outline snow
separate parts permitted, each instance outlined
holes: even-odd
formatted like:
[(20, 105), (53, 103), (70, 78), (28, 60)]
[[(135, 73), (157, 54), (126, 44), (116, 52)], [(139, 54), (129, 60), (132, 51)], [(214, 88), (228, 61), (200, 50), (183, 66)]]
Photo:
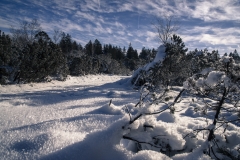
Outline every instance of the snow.
[(140, 72), (142, 71), (146, 71), (146, 72), (150, 70), (150, 69), (154, 67), (154, 65), (158, 64), (162, 64), (161, 63), (164, 59), (166, 55), (165, 51), (166, 49), (164, 45), (160, 45), (158, 49), (158, 51), (153, 61), (150, 62), (142, 67), (141, 67), (134, 71), (132, 75), (132, 79), (129, 79), (128, 83), (130, 84), (133, 78), (137, 78), (136, 79), (134, 84), (135, 86), (138, 81), (140, 77), (141, 78)]
[(165, 51), (166, 49), (164, 45), (160, 45), (158, 49), (158, 51), (153, 61), (149, 63), (144, 67), (147, 72), (150, 68), (151, 68), (156, 64), (163, 61), (166, 55)]
[(160, 45), (158, 49), (158, 51), (154, 59), (154, 62), (158, 62), (163, 61), (166, 55), (165, 51), (166, 49), (167, 48), (163, 45)]
[(231, 61), (232, 57), (227, 56), (223, 56), (222, 59), (223, 62), (225, 63), (229, 63)]
[(175, 116), (172, 114), (168, 112), (164, 112), (158, 116), (157, 120), (160, 120), (164, 122), (174, 123), (175, 121)]
[(223, 77), (224, 73), (219, 71), (213, 71), (209, 73), (207, 78), (206, 79), (206, 83), (210, 85), (210, 86), (214, 86), (220, 82)]
[[(206, 141), (207, 131), (199, 133), (195, 138), (182, 138), (187, 134), (191, 133), (193, 129), (208, 127), (212, 123), (207, 124), (204, 116), (195, 112), (195, 108), (203, 108), (205, 104), (197, 100), (193, 103), (192, 98), (186, 97), (175, 107), (179, 112), (172, 114), (168, 111), (152, 116), (144, 115), (125, 129), (121, 128), (129, 123), (130, 118), (127, 109), (133, 117), (144, 112), (151, 112), (165, 107), (163, 103), (152, 107), (148, 109), (134, 107), (139, 99), (139, 92), (132, 89), (128, 82), (131, 77), (125, 76), (101, 75), (89, 75), (80, 77), (68, 77), (65, 82), (54, 80), (48, 83), (37, 83), (14, 85), (0, 85), (0, 159), (14, 160), (37, 159), (43, 160), (80, 159), (102, 159), (106, 160), (111, 159), (128, 160), (132, 159), (147, 160), (155, 160), (160, 159), (167, 160), (194, 159), (205, 160), (211, 158), (203, 153), (204, 146), (208, 145)], [(240, 141), (240, 128), (237, 122), (234, 124), (229, 123), (224, 137), (222, 129), (216, 130), (215, 136), (220, 145), (226, 145), (226, 136), (229, 149), (238, 149)], [(162, 145), (169, 144), (175, 152), (172, 155), (160, 153), (158, 149), (146, 144), (141, 145), (142, 150), (137, 153), (136, 144), (132, 141), (122, 138), (123, 134), (137, 139), (151, 142), (153, 136), (158, 137), (159, 141)], [(221, 113), (226, 119), (230, 119), (235, 116), (224, 111)], [(144, 129), (143, 125), (152, 125), (154, 129), (150, 128)], [(211, 77), (207, 81), (211, 83), (217, 73), (215, 73), (212, 79)], [(221, 154), (217, 155), (223, 159), (226, 158)], [(173, 91), (172, 97), (178, 93)], [(207, 120), (211, 123), (211, 118)]]

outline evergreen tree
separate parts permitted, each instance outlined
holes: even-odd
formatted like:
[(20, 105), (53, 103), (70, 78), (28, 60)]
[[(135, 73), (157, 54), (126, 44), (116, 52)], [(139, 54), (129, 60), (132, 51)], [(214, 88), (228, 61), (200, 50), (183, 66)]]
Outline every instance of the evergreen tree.
[(157, 79), (161, 80), (162, 84), (167, 85), (165, 86), (172, 85), (181, 85), (185, 79), (185, 78), (181, 76), (185, 74), (182, 72), (186, 71), (183, 69), (186, 65), (183, 60), (183, 59), (185, 56), (188, 49), (186, 48), (184, 43), (180, 37), (174, 34), (170, 39), (172, 41), (167, 42), (165, 45), (166, 49), (165, 51), (166, 55), (164, 60), (163, 60), (161, 68), (158, 75), (159, 76)]
[(100, 42), (96, 39), (94, 42), (93, 47), (94, 45), (94, 55), (98, 55), (103, 53), (102, 46)]
[(144, 47), (143, 47), (140, 53), (139, 58), (147, 61), (149, 58), (148, 58), (150, 55), (150, 50), (149, 50)]
[(229, 56), (233, 58), (235, 61), (240, 62), (240, 57), (236, 49), (235, 49), (233, 53), (230, 55)]
[[(184, 61), (185, 56), (187, 51), (184, 44), (179, 36), (175, 35), (172, 35), (174, 36), (169, 39), (172, 39), (160, 47), (162, 48), (160, 49), (165, 50), (165, 54), (165, 55), (164, 59), (158, 62), (151, 62), (150, 66), (152, 67), (148, 68), (142, 68), (142, 70), (138, 70), (138, 73), (133, 77), (132, 82), (135, 86), (136, 85), (140, 86), (147, 82), (153, 85), (154, 86), (163, 86), (167, 88), (170, 85), (181, 85), (186, 78), (184, 72), (186, 72), (185, 66), (187, 66)], [(160, 53), (160, 54), (164, 54), (164, 53)]]
[(128, 48), (126, 57), (129, 59), (138, 59), (138, 55), (137, 50), (134, 50), (130, 42), (129, 47), (130, 48)]
[(19, 72), (16, 76), (15, 79), (19, 82), (21, 81), (20, 80), (24, 82), (37, 82), (44, 81), (47, 76), (53, 76), (60, 75), (63, 79), (67, 76), (67, 72), (66, 59), (62, 53), (60, 48), (55, 44), (53, 43), (49, 37), (46, 32), (42, 31), (35, 35), (35, 38), (33, 44), (29, 44), (26, 46), (24, 48), (21, 52), (23, 56), (22, 59), (21, 63), (19, 67)]
[(0, 29), (0, 68), (1, 66), (5, 66), (9, 65), (9, 64), (11, 60), (11, 55), (12, 43), (10, 37), (3, 32), (2, 33)]
[(109, 49), (108, 44), (104, 44), (103, 49), (103, 54), (107, 54), (108, 52), (108, 47)]
[(10, 80), (11, 73), (13, 69), (14, 61), (15, 56), (12, 51), (12, 42), (9, 36), (4, 34), (4, 32), (1, 32), (1, 29), (0, 32), (0, 84), (4, 84), (7, 83), (8, 80)]
[(62, 37), (59, 44), (63, 53), (67, 55), (69, 55), (71, 53), (72, 49), (72, 40), (70, 35), (69, 34), (65, 34), (63, 31), (62, 36)]
[(84, 49), (82, 45), (79, 43), (78, 46), (78, 50), (82, 52), (83, 52)]
[(116, 60), (120, 61), (121, 60), (125, 58), (125, 57), (124, 53), (120, 47), (116, 47), (117, 52), (116, 53)]
[(90, 56), (93, 56), (93, 45), (91, 41), (91, 39), (85, 46), (85, 53)]
[(78, 51), (79, 50), (79, 46), (76, 41), (73, 41), (72, 44), (72, 48), (71, 46), (72, 50)]

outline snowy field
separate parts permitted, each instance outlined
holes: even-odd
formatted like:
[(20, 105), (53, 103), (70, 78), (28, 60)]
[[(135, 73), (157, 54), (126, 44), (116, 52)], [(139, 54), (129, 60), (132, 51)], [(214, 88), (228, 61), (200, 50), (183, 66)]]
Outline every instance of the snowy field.
[[(141, 118), (133, 124), (132, 129), (136, 129), (139, 137), (147, 139), (149, 134), (163, 135), (174, 151), (172, 155), (167, 156), (159, 152), (144, 150), (134, 154), (133, 143), (122, 138), (123, 135), (128, 135), (127, 131), (121, 128), (129, 122), (129, 115), (123, 111), (126, 105), (131, 109), (133, 115), (139, 112), (133, 106), (139, 101), (139, 92), (132, 89), (132, 87), (126, 83), (129, 77), (104, 75), (91, 75), (83, 77), (69, 77), (65, 82), (55, 81), (47, 83), (37, 83), (14, 85), (0, 85), (0, 159), (5, 160), (42, 159), (40, 160), (79, 159), (101, 159), (106, 160), (117, 159), (121, 160), (134, 159), (173, 159), (177, 160), (184, 159), (211, 159), (207, 156), (202, 154), (201, 150), (196, 149), (202, 147), (208, 133), (202, 132), (197, 135), (195, 139), (183, 138), (187, 134), (191, 133), (193, 129), (202, 128), (207, 126), (206, 118), (199, 113), (194, 113), (194, 108), (202, 106), (201, 102), (197, 103), (193, 103), (191, 98), (185, 96), (180, 104), (178, 104), (178, 111), (173, 115), (167, 111), (150, 118), (146, 116)], [(219, 128), (216, 135), (219, 140), (219, 144), (223, 145), (227, 142), (232, 150), (240, 147), (240, 132), (239, 122), (234, 124), (229, 124), (228, 129), (225, 133), (228, 137), (227, 141), (222, 134), (224, 132)], [(143, 131), (139, 135), (140, 126), (147, 121), (151, 121), (156, 130), (147, 132)], [(226, 119), (235, 119), (237, 115), (229, 115), (224, 112)], [(165, 106), (155, 106), (151, 110), (160, 109)], [(176, 89), (172, 94), (176, 96), (178, 89)], [(218, 154), (218, 157), (225, 158), (222, 154)], [(210, 118), (215, 113), (209, 113)], [(112, 98), (112, 104), (108, 105)], [(212, 124), (210, 120), (208, 124)]]

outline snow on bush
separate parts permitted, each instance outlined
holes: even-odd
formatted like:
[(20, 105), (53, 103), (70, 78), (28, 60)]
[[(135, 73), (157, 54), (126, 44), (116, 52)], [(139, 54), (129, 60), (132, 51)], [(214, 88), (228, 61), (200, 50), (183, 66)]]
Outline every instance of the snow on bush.
[[(203, 75), (202, 74), (191, 77), (184, 83), (184, 88), (190, 91), (190, 93), (194, 94), (199, 97), (204, 104), (204, 107), (198, 107), (198, 105), (193, 105), (196, 112), (202, 112), (204, 117), (205, 115), (207, 119), (212, 119), (211, 125), (205, 125), (208, 127), (204, 127), (197, 129), (193, 130), (196, 135), (202, 132), (207, 132), (207, 137), (205, 141), (208, 142), (208, 146), (205, 147), (206, 152), (214, 158), (220, 159), (231, 158), (236, 159), (240, 158), (240, 154), (239, 149), (234, 143), (228, 140), (231, 136), (227, 135), (229, 134), (228, 127), (231, 123), (239, 125), (240, 118), (237, 116), (239, 108), (238, 104), (240, 99), (238, 94), (240, 94), (238, 85), (232, 81), (233, 77), (229, 68), (225, 71), (223, 67), (222, 71), (211, 71)], [(224, 139), (221, 135), (225, 135)], [(234, 139), (238, 142), (237, 138)]]
[(181, 133), (180, 135), (178, 131), (178, 127), (174, 124), (164, 123), (166, 122), (157, 121), (156, 119), (151, 116), (146, 116), (136, 121), (128, 127), (132, 129), (130, 129), (129, 133), (123, 135), (126, 137), (130, 137), (137, 141), (142, 142), (146, 142), (144, 143), (139, 143), (140, 145), (132, 151), (136, 150), (147, 150), (162, 151), (166, 151), (166, 147), (172, 150), (181, 150), (185, 144), (185, 140), (183, 139)]
[(223, 72), (215, 71), (211, 71), (208, 75), (206, 79), (205, 80), (206, 84), (210, 85), (211, 86), (215, 86), (216, 85), (224, 79), (225, 79), (225, 76)]
[(176, 119), (174, 115), (175, 114), (172, 114), (168, 112), (164, 112), (160, 114), (157, 118), (158, 121), (160, 121), (160, 120), (164, 122), (173, 123), (177, 120)]
[[(188, 81), (185, 81), (183, 87), (186, 89), (191, 89), (188, 87), (193, 87), (195, 86), (199, 88), (207, 88), (216, 86), (218, 84), (223, 83), (226, 87), (230, 85), (230, 79), (227, 77), (226, 76), (224, 72), (218, 71), (211, 71), (207, 73), (204, 70), (203, 74), (204, 73), (203, 75), (207, 75), (207, 78), (201, 77), (196, 80), (194, 76), (189, 78)], [(193, 84), (189, 84), (190, 81)]]
[(141, 77), (142, 79), (141, 75), (141, 71), (142, 72), (146, 73), (157, 64), (159, 64), (165, 59), (166, 53), (165, 54), (166, 47), (164, 45), (160, 45), (158, 49), (158, 51), (153, 61), (145, 65), (141, 68), (139, 68), (135, 71), (134, 72), (132, 75), (132, 78), (129, 80), (133, 81), (133, 84), (136, 85), (136, 84)]
[(143, 150), (141, 151), (140, 151), (136, 154), (133, 156), (132, 160), (171, 160), (171, 158), (170, 158), (164, 154), (160, 153), (161, 152), (156, 152), (149, 150)]
[(157, 63), (159, 63), (163, 61), (166, 55), (165, 51), (166, 49), (167, 48), (163, 45), (161, 45), (158, 47), (158, 51), (153, 61), (145, 65), (143, 69), (146, 71), (147, 71), (151, 68)]

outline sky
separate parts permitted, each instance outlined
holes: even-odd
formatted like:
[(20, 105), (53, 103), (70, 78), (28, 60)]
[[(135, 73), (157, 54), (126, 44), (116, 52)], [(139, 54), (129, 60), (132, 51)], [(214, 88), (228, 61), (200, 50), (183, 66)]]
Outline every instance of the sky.
[(40, 22), (42, 29), (51, 36), (54, 30), (59, 30), (71, 35), (72, 39), (75, 40), (83, 46), (91, 40), (98, 39), (103, 44), (109, 44), (127, 48), (131, 42), (133, 48), (139, 51), (144, 47), (149, 48), (157, 48), (160, 44), (157, 35), (157, 31), (154, 25), (158, 19), (168, 16), (173, 16), (179, 27), (177, 33), (182, 39), (189, 51), (196, 49), (218, 50), (220, 54), (233, 52), (236, 49), (240, 54), (240, 0), (0, 0), (0, 30), (9, 33), (9, 28), (13, 27), (17, 28), (22, 21), (30, 21), (35, 18)]

